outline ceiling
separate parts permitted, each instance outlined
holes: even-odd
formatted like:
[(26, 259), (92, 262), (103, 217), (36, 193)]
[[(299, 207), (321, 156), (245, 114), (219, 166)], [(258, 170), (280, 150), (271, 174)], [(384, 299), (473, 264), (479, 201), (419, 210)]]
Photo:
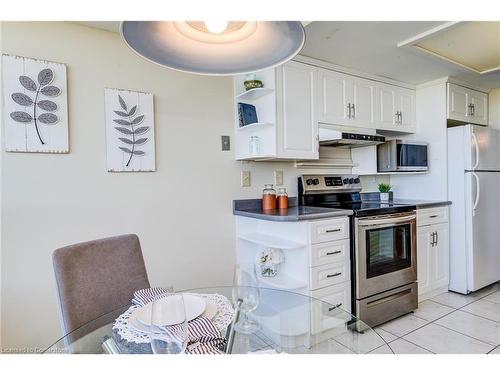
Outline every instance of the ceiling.
[[(500, 87), (500, 71), (484, 74), (480, 74), (415, 48), (410, 45), (398, 47), (399, 43), (446, 23), (442, 21), (318, 21), (307, 24), (306, 28), (306, 43), (300, 54), (353, 69), (413, 84), (420, 84), (446, 76), (451, 76), (485, 88), (493, 88)], [(87, 26), (101, 28), (109, 31), (118, 32), (119, 22), (78, 22)], [(483, 40), (479, 37), (469, 39), (474, 41), (476, 51), (482, 45), (488, 49), (488, 40)]]

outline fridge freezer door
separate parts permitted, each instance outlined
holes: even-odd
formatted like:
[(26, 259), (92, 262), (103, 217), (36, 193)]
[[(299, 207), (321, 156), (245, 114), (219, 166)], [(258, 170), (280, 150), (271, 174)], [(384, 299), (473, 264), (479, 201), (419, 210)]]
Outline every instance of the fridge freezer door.
[(465, 144), (466, 149), (465, 168), (467, 170), (487, 170), (500, 171), (500, 130), (476, 125), (466, 125), (464, 129), (465, 137), (466, 137)]
[(466, 224), (466, 237), (467, 277), (468, 291), (475, 291), (483, 287), (500, 280), (500, 172), (476, 172), (465, 172), (466, 192), (466, 206), (465, 210)]

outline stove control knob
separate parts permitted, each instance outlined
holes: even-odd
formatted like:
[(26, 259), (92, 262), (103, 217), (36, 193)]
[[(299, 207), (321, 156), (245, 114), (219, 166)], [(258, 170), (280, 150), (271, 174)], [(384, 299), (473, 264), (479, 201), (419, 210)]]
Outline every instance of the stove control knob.
[(313, 183), (313, 179), (307, 179), (306, 182), (307, 185), (312, 185)]
[(359, 184), (360, 182), (360, 178), (355, 178), (354, 181), (355, 184)]
[(315, 185), (318, 185), (319, 183), (319, 179), (315, 178), (313, 181), (314, 186)]
[(349, 179), (349, 184), (353, 184), (354, 183), (354, 179), (352, 178)]
[(343, 180), (343, 184), (346, 185), (349, 183), (349, 179), (348, 178), (344, 178)]

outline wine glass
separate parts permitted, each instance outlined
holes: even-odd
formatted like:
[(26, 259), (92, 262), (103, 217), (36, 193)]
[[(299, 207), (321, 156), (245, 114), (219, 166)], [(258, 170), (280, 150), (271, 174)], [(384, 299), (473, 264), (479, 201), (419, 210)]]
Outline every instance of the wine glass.
[(184, 299), (183, 294), (170, 294), (152, 302), (150, 334), (151, 347), (154, 354), (181, 354), (185, 352), (189, 340), (188, 325), (186, 318)]
[(238, 321), (235, 325), (235, 330), (240, 333), (249, 334), (256, 332), (260, 327), (259, 323), (248, 319), (248, 314), (258, 307), (260, 294), (258, 287), (258, 281), (255, 269), (253, 266), (251, 271), (242, 269), (239, 265), (236, 265), (234, 273), (233, 285), (232, 292), (233, 302), (236, 307), (239, 307), (240, 311), (244, 314), (244, 319)]

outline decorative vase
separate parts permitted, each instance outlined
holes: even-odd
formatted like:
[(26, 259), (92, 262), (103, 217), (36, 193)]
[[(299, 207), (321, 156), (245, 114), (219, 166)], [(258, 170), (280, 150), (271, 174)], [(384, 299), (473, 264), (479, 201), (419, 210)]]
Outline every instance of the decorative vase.
[(279, 264), (274, 264), (264, 263), (260, 265), (261, 272), (261, 276), (264, 277), (275, 277), (278, 273)]
[(380, 193), (380, 200), (383, 201), (389, 201), (390, 197), (390, 193), (388, 192), (386, 193)]

